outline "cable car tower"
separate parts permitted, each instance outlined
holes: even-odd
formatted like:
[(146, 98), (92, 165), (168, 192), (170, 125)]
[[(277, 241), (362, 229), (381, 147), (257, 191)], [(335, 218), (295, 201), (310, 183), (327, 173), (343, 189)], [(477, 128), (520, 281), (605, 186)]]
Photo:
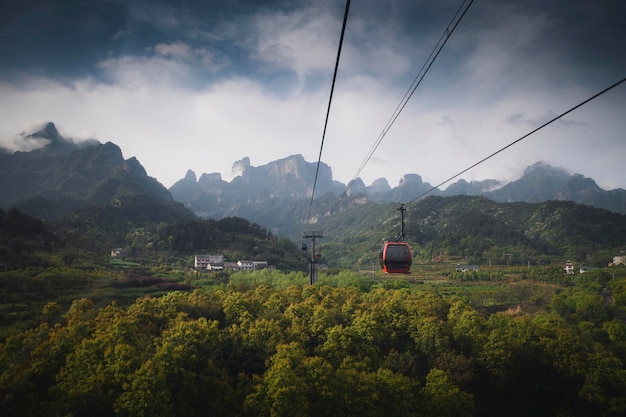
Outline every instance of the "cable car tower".
[(405, 241), (404, 224), (404, 213), (406, 210), (407, 209), (403, 206), (405, 205), (401, 203), (400, 207), (396, 209), (401, 212), (401, 232), (399, 238), (396, 240), (399, 242), (403, 242)]
[[(308, 259), (309, 261), (309, 273), (310, 279), (309, 281), (310, 285), (317, 283), (318, 275), (318, 268), (317, 259), (319, 256), (315, 249), (315, 243), (317, 238), (323, 238), (323, 232), (319, 231), (307, 231), (303, 232), (303, 239), (311, 239), (312, 243), (311, 254)], [(307, 251), (307, 246), (303, 243), (301, 247), (302, 251), (305, 252)]]

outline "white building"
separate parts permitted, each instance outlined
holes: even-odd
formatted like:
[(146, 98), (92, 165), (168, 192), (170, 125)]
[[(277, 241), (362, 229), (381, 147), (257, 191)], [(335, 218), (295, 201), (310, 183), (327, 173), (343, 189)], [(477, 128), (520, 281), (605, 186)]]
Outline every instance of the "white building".
[(194, 262), (194, 267), (197, 269), (207, 269), (208, 264), (217, 263), (215, 264), (223, 263), (224, 256), (221, 254), (209, 254), (205, 255), (195, 255)]
[(253, 267), (255, 270), (268, 268), (268, 262), (266, 261), (252, 261), (253, 263)]
[(262, 261), (242, 260), (238, 260), (237, 265), (239, 270), (258, 270), (263, 269), (270, 268), (267, 261)]
[(238, 270), (239, 268), (239, 267), (238, 263), (234, 262), (224, 262), (224, 269), (234, 270)]
[(221, 271), (225, 269), (224, 263), (209, 263), (206, 268), (207, 270), (214, 271)]
[(479, 267), (478, 265), (465, 265), (457, 264), (455, 270), (457, 272), (461, 272), (465, 273), (471, 271), (476, 271), (480, 268)]
[(565, 264), (562, 265), (562, 266), (564, 270), (567, 274), (574, 274), (574, 266), (572, 262), (568, 260)]
[(254, 262), (250, 260), (239, 260), (237, 263), (238, 266), (240, 270), (254, 270)]

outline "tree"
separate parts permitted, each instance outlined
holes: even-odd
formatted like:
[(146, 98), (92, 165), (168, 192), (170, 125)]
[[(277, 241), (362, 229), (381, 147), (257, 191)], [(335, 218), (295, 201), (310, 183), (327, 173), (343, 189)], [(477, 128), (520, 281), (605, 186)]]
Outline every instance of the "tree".
[(118, 413), (140, 416), (193, 416), (201, 414), (216, 415), (230, 415), (237, 408), (233, 401), (233, 388), (225, 369), (219, 367), (216, 363), (216, 354), (219, 343), (219, 331), (217, 322), (201, 318), (190, 320), (182, 313), (164, 333), (157, 346), (154, 355), (142, 363), (140, 368), (130, 376), (128, 382), (124, 384), (126, 389), (115, 402), (115, 408)]
[(581, 397), (593, 404), (597, 409), (597, 415), (616, 416), (622, 416), (626, 411), (626, 371), (621, 361), (609, 352), (604, 350), (598, 350), (589, 356), (589, 368), (585, 376), (585, 381), (580, 393)]
[(471, 394), (462, 391), (457, 387), (449, 382), (445, 372), (434, 367), (427, 376), (425, 385), (420, 391), (422, 399), (419, 406), (419, 415), (426, 417), (472, 417), (474, 408), (473, 397)]
[(307, 394), (308, 388), (306, 380), (297, 366), (304, 361), (305, 352), (297, 343), (293, 342), (287, 345), (281, 345), (277, 347), (277, 353), (271, 358), (269, 367), (262, 379), (258, 380), (255, 392), (247, 397), (245, 403), (246, 415), (277, 417), (305, 417), (310, 415), (310, 405)]

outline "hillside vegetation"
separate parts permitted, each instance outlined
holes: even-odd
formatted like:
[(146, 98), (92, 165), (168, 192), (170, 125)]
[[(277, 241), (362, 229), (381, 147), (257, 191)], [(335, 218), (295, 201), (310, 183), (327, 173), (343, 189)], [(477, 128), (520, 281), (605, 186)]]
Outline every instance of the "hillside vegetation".
[[(626, 412), (626, 326), (612, 315), (615, 307), (607, 307), (597, 289), (608, 279), (604, 274), (593, 274), (555, 295), (554, 287), (513, 280), (494, 287), (511, 307), (496, 313), (472, 304), (461, 292), (482, 293), (483, 302), (492, 290), (483, 284), (462, 289), (435, 283), (415, 287), (399, 281), (374, 281), (353, 272), (323, 274), (318, 285), (309, 286), (303, 273), (262, 272), (234, 274), (228, 285), (207, 287), (190, 292), (171, 292), (159, 297), (141, 297), (126, 307), (114, 302), (98, 309), (89, 298), (76, 299), (67, 309), (52, 300), (43, 307), (36, 326), (10, 336), (0, 346), (0, 413), (13, 416), (54, 416), (77, 415), (104, 416), (390, 416), (588, 416), (592, 415), (619, 416)], [(533, 296), (539, 310), (531, 314), (514, 301)], [(621, 280), (626, 282), (626, 271), (620, 269)]]
[[(371, 206), (356, 196), (323, 221), (329, 227), (321, 261), (333, 267), (320, 272), (318, 285), (307, 285), (306, 259), (293, 241), (275, 236), (259, 225), (237, 217), (210, 220), (150, 221), (167, 212), (133, 210), (133, 199), (105, 206), (84, 208), (60, 222), (45, 222), (12, 209), (0, 214), (0, 415), (21, 416), (360, 416), (620, 416), (626, 414), (626, 267), (606, 267), (606, 261), (623, 250), (624, 216), (570, 203), (504, 204), (477, 197), (427, 198), (408, 208), (407, 236), (416, 255), (411, 275), (384, 276), (377, 267), (378, 244), (400, 230), (395, 204)], [(192, 268), (195, 253), (222, 253), (228, 259), (264, 259), (279, 269), (250, 272), (199, 272)], [(605, 266), (585, 274), (566, 275), (560, 265), (565, 257)], [(455, 262), (480, 262), (480, 270), (468, 273), (454, 272)], [(127, 251), (125, 260), (111, 260), (109, 250), (120, 245)], [(357, 272), (338, 268), (343, 263)]]
[[(563, 263), (568, 259), (591, 266), (603, 266), (626, 250), (626, 215), (564, 201), (553, 201), (538, 203), (497, 203), (486, 198), (465, 196), (443, 197), (433, 196), (408, 205), (405, 217), (405, 235), (412, 248), (417, 262), (422, 263), (455, 260), (473, 264), (546, 265), (552, 263)], [(368, 203), (332, 214), (322, 221), (326, 240), (321, 243), (320, 248), (331, 260), (333, 255), (338, 255), (337, 264), (346, 267), (368, 268), (377, 262), (378, 250), (384, 241), (398, 238), (400, 231), (400, 217), (395, 205), (372, 205)]]
[[(70, 266), (84, 258), (83, 263), (91, 266), (106, 265), (109, 261), (111, 248), (124, 247), (129, 260), (155, 264), (177, 264), (188, 267), (193, 266), (193, 255), (207, 253), (223, 253), (226, 260), (253, 259), (262, 259), (281, 269), (301, 269), (302, 255), (293, 241), (275, 236), (257, 224), (253, 224), (242, 218), (229, 217), (219, 220), (165, 221), (155, 223), (150, 220), (161, 215), (160, 207), (155, 207), (155, 213), (132, 209), (133, 205), (121, 204), (117, 206), (89, 207), (78, 211), (76, 215), (57, 222), (47, 223), (12, 209), (7, 212), (0, 210), (0, 262), (9, 269), (30, 266), (53, 266), (61, 264)], [(138, 207), (143, 207), (147, 204), (141, 199)]]

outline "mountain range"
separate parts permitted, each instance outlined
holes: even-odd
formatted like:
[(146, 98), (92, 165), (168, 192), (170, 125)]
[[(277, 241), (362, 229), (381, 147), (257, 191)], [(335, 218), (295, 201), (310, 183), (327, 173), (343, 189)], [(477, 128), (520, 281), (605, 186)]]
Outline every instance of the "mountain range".
[[(376, 203), (405, 202), (412, 201), (421, 195), (452, 196), (458, 195), (481, 196), (497, 202), (515, 202), (570, 201), (619, 213), (626, 214), (626, 190), (618, 189), (608, 191), (600, 188), (594, 180), (578, 174), (569, 174), (565, 169), (552, 167), (542, 161), (526, 168), (522, 177), (517, 180), (507, 183), (492, 179), (468, 182), (462, 179), (441, 190), (423, 181), (420, 175), (413, 173), (404, 175), (397, 186), (391, 187), (385, 178), (377, 179), (367, 187), (359, 177), (348, 187), (332, 178), (331, 167), (321, 162), (315, 191), (317, 198), (329, 194), (338, 197), (344, 193), (349, 196), (363, 196), (367, 201)], [(189, 170), (184, 178), (175, 183), (169, 190), (175, 200), (183, 203), (201, 217), (220, 217), (226, 215), (250, 215), (245, 208), (274, 199), (310, 199), (313, 187), (316, 164), (307, 162), (301, 155), (293, 155), (258, 167), (251, 166), (248, 157), (234, 163), (233, 170), (239, 174), (230, 182), (223, 181), (219, 173), (202, 174), (199, 179), (193, 171)]]
[[(148, 212), (154, 214), (150, 221), (164, 221), (190, 219), (196, 217), (181, 204), (174, 201), (169, 191), (155, 179), (148, 176), (144, 168), (136, 158), (124, 159), (120, 148), (112, 142), (102, 144), (95, 140), (77, 143), (60, 135), (53, 123), (46, 123), (41, 130), (22, 136), (25, 142), (43, 142), (46, 146), (28, 151), (19, 151), (12, 153), (5, 150), (0, 152), (0, 207), (15, 207), (35, 217), (46, 219), (57, 219), (67, 217), (78, 210), (96, 206), (113, 206), (119, 208), (129, 204), (133, 207), (147, 205), (151, 206)], [(161, 211), (153, 209), (155, 206), (162, 207)]]
[[(29, 151), (8, 152), (0, 150), (0, 207), (15, 207), (33, 216), (46, 219), (59, 219), (81, 210), (98, 206), (117, 208), (131, 206), (143, 214), (134, 216), (126, 212), (129, 221), (145, 220), (157, 222), (192, 219), (197, 217), (218, 219), (235, 215), (277, 231), (282, 235), (296, 238), (305, 227), (332, 212), (366, 204), (380, 204), (408, 202), (425, 193), (436, 196), (464, 195), (485, 197), (496, 202), (513, 202), (570, 201), (626, 215), (626, 190), (602, 190), (593, 179), (539, 162), (528, 167), (518, 180), (506, 183), (496, 180), (472, 181), (459, 180), (443, 190), (434, 189), (416, 173), (407, 174), (392, 188), (384, 177), (367, 186), (358, 178), (348, 186), (333, 179), (331, 166), (308, 162), (300, 155), (294, 155), (260, 166), (252, 166), (246, 157), (234, 163), (233, 170), (237, 175), (230, 182), (224, 181), (219, 173), (202, 173), (199, 177), (191, 170), (168, 190), (154, 178), (150, 177), (136, 158), (124, 159), (120, 148), (112, 142), (103, 143), (93, 140), (77, 143), (60, 135), (53, 123), (48, 123), (39, 130), (22, 136), (25, 142), (42, 142), (45, 146)], [(317, 172), (312, 219), (306, 219)], [(345, 193), (349, 204), (341, 207), (335, 203)]]

